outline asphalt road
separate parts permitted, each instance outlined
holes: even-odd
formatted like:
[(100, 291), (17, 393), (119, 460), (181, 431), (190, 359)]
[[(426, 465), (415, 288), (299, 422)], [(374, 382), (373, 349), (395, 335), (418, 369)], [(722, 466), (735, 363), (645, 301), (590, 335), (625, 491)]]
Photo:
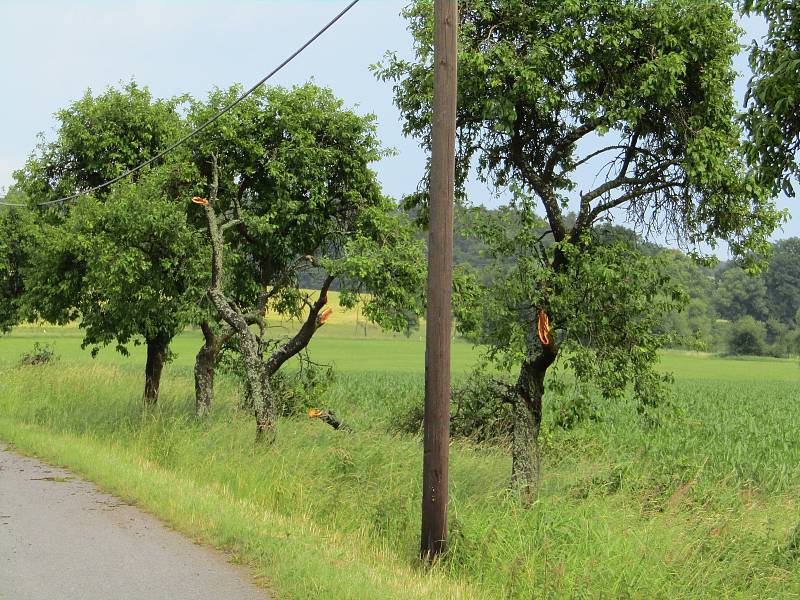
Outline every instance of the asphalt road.
[(223, 554), (197, 545), (161, 524), (158, 520), (60, 469), (11, 453), (0, 444), (0, 600), (267, 600), (265, 593), (254, 586), (246, 570), (228, 563)]

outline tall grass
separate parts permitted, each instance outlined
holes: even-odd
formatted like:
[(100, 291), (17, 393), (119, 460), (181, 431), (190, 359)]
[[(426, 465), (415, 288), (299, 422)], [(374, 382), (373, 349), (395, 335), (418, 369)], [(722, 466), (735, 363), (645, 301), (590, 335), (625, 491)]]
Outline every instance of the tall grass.
[[(0, 439), (75, 469), (114, 492), (143, 505), (189, 534), (228, 549), (254, 568), (279, 598), (325, 599), (354, 598), (642, 598), (799, 597), (800, 573), (796, 548), (800, 478), (800, 410), (793, 364), (777, 361), (745, 363), (670, 354), (667, 361), (705, 361), (704, 377), (678, 378), (675, 411), (659, 427), (637, 419), (632, 406), (621, 403), (601, 407), (602, 419), (565, 432), (551, 427), (558, 399), (547, 399), (544, 475), (539, 499), (531, 509), (523, 511), (507, 490), (510, 462), (503, 449), (455, 441), (452, 447), (451, 548), (447, 558), (430, 571), (416, 561), (419, 530), (421, 443), (416, 436), (392, 434), (395, 419), (422, 398), (421, 373), (343, 369), (319, 403), (332, 409), (355, 429), (349, 434), (306, 419), (282, 420), (274, 447), (253, 448), (253, 419), (237, 411), (236, 385), (222, 377), (213, 416), (203, 422), (193, 419), (189, 365), (175, 365), (166, 378), (159, 406), (144, 411), (139, 402), (140, 375), (136, 370), (113, 363), (77, 363), (67, 360), (51, 366), (18, 368), (8, 365), (0, 371)], [(758, 369), (781, 374), (765, 382)], [(386, 361), (391, 360), (393, 344), (413, 343), (388, 341)]]

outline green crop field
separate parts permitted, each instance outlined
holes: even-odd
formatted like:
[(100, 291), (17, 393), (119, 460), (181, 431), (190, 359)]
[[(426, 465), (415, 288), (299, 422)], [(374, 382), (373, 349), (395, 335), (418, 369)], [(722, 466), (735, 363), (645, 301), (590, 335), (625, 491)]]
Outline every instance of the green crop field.
[[(543, 479), (539, 498), (531, 509), (522, 510), (507, 490), (511, 462), (503, 448), (453, 441), (451, 457), (450, 553), (432, 569), (422, 568), (416, 558), (419, 530), (421, 439), (397, 432), (397, 422), (421, 403), (424, 343), (417, 331), (408, 337), (384, 335), (341, 310), (310, 344), (315, 361), (336, 365), (336, 379), (318, 400), (352, 425), (354, 432), (335, 431), (316, 420), (283, 419), (274, 446), (253, 448), (253, 418), (237, 410), (237, 385), (221, 376), (213, 415), (205, 421), (194, 420), (191, 369), (201, 335), (187, 330), (172, 346), (178, 356), (165, 373), (159, 406), (145, 412), (140, 402), (144, 353), (138, 346), (127, 359), (106, 348), (94, 359), (80, 349), (81, 331), (74, 327), (21, 327), (0, 339), (0, 439), (24, 451), (67, 466), (154, 513), (194, 538), (228, 549), (238, 561), (249, 563), (277, 598), (317, 599), (426, 598), (800, 598), (800, 367), (797, 360), (726, 359), (700, 353), (664, 353), (662, 366), (675, 374), (675, 407), (659, 426), (640, 420), (629, 402), (601, 405), (599, 418), (566, 431), (552, 426), (561, 399), (546, 397)], [(36, 342), (49, 341), (61, 359), (45, 366), (17, 367), (19, 356)], [(458, 339), (453, 349), (456, 378), (466, 373), (479, 352)]]

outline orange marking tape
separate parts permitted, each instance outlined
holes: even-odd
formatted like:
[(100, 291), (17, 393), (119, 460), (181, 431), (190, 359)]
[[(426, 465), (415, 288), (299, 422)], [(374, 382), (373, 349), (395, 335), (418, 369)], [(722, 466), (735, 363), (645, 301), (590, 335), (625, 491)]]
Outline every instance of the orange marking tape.
[(543, 345), (547, 346), (552, 344), (551, 329), (549, 318), (542, 308), (538, 310), (537, 332), (539, 339)]

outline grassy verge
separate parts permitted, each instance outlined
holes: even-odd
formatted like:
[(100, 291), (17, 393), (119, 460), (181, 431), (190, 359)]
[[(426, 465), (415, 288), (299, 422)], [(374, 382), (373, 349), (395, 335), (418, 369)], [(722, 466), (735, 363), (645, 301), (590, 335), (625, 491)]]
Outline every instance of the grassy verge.
[[(357, 530), (337, 532), (321, 505), (318, 511), (301, 509), (312, 491), (304, 488), (303, 479), (313, 480), (313, 473), (323, 465), (314, 451), (314, 439), (330, 434), (318, 428), (294, 431), (283, 426), (279, 445), (269, 450), (253, 451), (251, 421), (223, 408), (213, 420), (200, 424), (184, 415), (188, 406), (173, 397), (165, 399), (161, 408), (146, 414), (130, 403), (127, 391), (114, 394), (129, 378), (114, 367), (96, 367), (89, 372), (81, 368), (26, 369), (13, 374), (4, 382), (0, 436), (20, 449), (66, 466), (110, 491), (149, 510), (191, 536), (232, 552), (237, 558), (254, 566), (261, 581), (280, 598), (387, 598), (478, 598), (483, 596), (469, 587), (421, 569), (411, 560), (399, 560), (389, 546), (359, 534)], [(16, 394), (24, 389), (37, 397), (10, 406), (8, 393)], [(312, 445), (308, 455), (297, 446), (300, 434)], [(345, 461), (343, 449), (334, 456)]]
[(235, 559), (254, 565), (258, 580), (275, 594), (274, 598), (337, 598), (359, 600), (366, 598), (475, 598), (482, 597), (468, 586), (447, 580), (396, 560), (386, 549), (377, 546), (364, 553), (355, 542), (332, 532), (310, 515), (300, 514), (287, 515), (270, 509), (256, 500), (232, 493), (230, 488), (218, 482), (200, 482), (184, 473), (164, 468), (129, 449), (99, 443), (86, 436), (47, 433), (29, 426), (20, 427), (3, 418), (0, 422), (0, 435), (30, 452), (69, 467), (93, 481), (100, 482), (103, 488), (147, 509), (192, 537), (232, 552)]
[[(660, 428), (649, 428), (624, 404), (601, 407), (602, 420), (565, 431), (546, 428), (545, 473), (540, 499), (531, 510), (521, 510), (505, 492), (510, 462), (502, 450), (455, 442), (452, 449), (451, 554), (432, 571), (417, 564), (420, 456), (419, 439), (390, 434), (393, 418), (421, 397), (420, 372), (390, 372), (358, 368), (359, 356), (349, 353), (323, 403), (355, 426), (355, 434), (336, 432), (316, 421), (284, 420), (273, 448), (253, 449), (253, 421), (235, 410), (235, 389), (222, 378), (216, 410), (209, 420), (199, 423), (190, 416), (192, 387), (188, 369), (179, 362), (167, 375), (160, 406), (145, 413), (139, 404), (140, 372), (113, 362), (67, 361), (42, 367), (0, 368), (0, 438), (79, 472), (107, 489), (150, 510), (189, 535), (228, 549), (253, 567), (278, 598), (314, 599), (375, 598), (643, 598), (798, 597), (800, 590), (797, 495), (800, 488), (800, 405), (797, 401), (798, 365), (783, 361), (735, 361), (676, 354), (666, 358), (678, 375), (677, 398), (680, 411)], [(389, 363), (397, 347), (414, 341), (389, 341), (384, 356), (370, 356), (375, 363)], [(551, 422), (558, 401), (550, 400), (546, 422)]]

